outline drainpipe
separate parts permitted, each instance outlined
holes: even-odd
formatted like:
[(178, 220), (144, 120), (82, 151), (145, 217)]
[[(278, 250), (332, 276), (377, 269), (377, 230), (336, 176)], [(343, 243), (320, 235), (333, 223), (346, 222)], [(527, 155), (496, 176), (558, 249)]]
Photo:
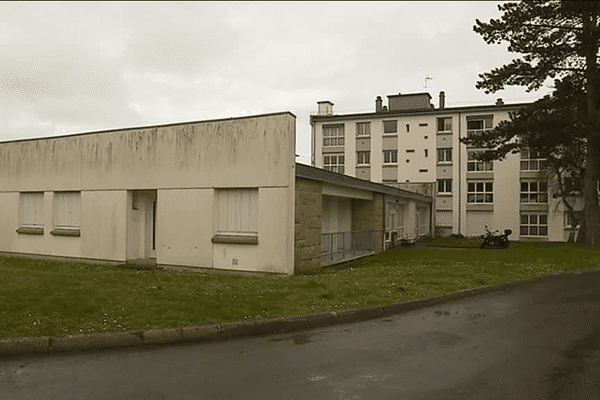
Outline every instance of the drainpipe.
[(458, 116), (458, 177), (457, 181), (458, 185), (457, 191), (458, 195), (458, 234), (461, 234), (461, 218), (462, 213), (461, 192), (462, 188), (461, 165), (461, 144), (460, 140), (461, 134), (461, 114), (459, 111)]

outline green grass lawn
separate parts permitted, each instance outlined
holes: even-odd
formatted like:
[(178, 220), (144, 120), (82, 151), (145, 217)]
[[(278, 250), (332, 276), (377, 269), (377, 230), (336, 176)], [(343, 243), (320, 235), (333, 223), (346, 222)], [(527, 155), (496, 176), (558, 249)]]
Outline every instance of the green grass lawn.
[(71, 262), (62, 262), (0, 257), (0, 337), (59, 335), (82, 333), (152, 328), (276, 317), (391, 303), (430, 296), (479, 286), (512, 281), (522, 278), (560, 273), (564, 271), (600, 267), (600, 249), (588, 249), (560, 243), (533, 244), (513, 243), (508, 250), (488, 250), (449, 248), (395, 249), (376, 255), (322, 269), (318, 274), (286, 277), (262, 277), (169, 270), (137, 270)]

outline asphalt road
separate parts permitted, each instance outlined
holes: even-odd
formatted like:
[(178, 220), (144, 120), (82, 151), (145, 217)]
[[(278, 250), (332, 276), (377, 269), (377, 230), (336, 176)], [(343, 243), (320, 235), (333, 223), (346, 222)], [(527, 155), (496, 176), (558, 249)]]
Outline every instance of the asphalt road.
[(600, 393), (600, 273), (548, 279), (541, 282), (413, 311), (392, 317), (295, 333), (242, 339), (213, 343), (144, 349), (129, 349), (90, 353), (0, 360), (0, 399), (330, 399), (599, 399)]

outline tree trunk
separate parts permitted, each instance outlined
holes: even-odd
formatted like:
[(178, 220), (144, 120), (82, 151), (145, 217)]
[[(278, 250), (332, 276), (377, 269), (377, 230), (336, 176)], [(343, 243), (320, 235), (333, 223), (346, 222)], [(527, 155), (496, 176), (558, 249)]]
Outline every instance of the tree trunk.
[(598, 89), (599, 78), (597, 65), (598, 43), (596, 38), (597, 24), (597, 15), (594, 7), (583, 14), (583, 25), (585, 42), (586, 62), (587, 115), (588, 119), (587, 130), (587, 162), (583, 188), (584, 194), (584, 237), (583, 245), (600, 247), (600, 210), (597, 187), (600, 176), (600, 127), (598, 119), (598, 107), (600, 100)]

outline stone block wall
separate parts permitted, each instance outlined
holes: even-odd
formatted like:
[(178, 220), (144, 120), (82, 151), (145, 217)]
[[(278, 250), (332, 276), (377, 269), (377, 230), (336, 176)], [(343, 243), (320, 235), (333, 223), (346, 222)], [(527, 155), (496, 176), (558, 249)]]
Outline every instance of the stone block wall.
[(373, 249), (375, 253), (383, 252), (383, 236), (385, 227), (384, 224), (384, 195), (380, 193), (373, 193), (374, 197), (373, 200), (352, 199), (352, 231), (373, 231)]
[(296, 177), (295, 200), (295, 251), (294, 274), (310, 273), (317, 270), (321, 267), (321, 240), (322, 218), (322, 183), (320, 182)]

